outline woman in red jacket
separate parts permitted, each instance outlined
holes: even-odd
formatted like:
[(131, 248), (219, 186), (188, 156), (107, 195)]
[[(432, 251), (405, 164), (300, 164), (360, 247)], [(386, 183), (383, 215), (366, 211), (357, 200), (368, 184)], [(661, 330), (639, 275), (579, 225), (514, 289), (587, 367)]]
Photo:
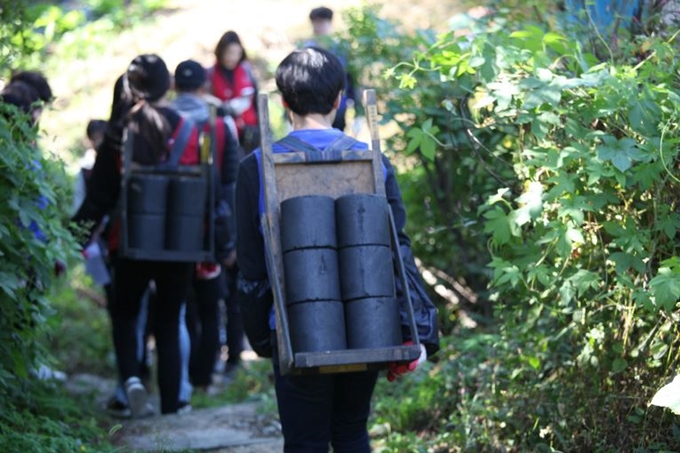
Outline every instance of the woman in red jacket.
[(220, 39), (215, 50), (216, 63), (208, 71), (208, 81), (212, 95), (223, 101), (222, 106), (225, 113), (231, 115), (236, 123), (242, 147), (247, 154), (259, 146), (259, 129), (256, 105), (257, 85), (245, 51), (238, 35), (233, 31), (227, 31)]

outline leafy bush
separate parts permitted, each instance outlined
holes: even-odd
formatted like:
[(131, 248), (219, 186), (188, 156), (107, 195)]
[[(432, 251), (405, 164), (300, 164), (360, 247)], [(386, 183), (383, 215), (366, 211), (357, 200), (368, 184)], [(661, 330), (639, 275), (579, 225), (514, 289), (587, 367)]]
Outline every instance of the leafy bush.
[(17, 0), (9, 7), (3, 8), (0, 0), (0, 17), (3, 21), (3, 27), (0, 27), (0, 62), (7, 63), (7, 67), (27, 66), (36, 67), (43, 65), (46, 56), (54, 50), (54, 43), (62, 43), (60, 52), (82, 59), (94, 51), (100, 51), (106, 47), (110, 34), (132, 26), (166, 7), (167, 0), (148, 0), (129, 2), (122, 0), (84, 0), (70, 8), (50, 2), (30, 2), (26, 0)]
[(78, 451), (83, 452), (94, 451), (103, 453), (118, 451), (108, 443), (106, 432), (102, 430), (93, 414), (82, 406), (82, 401), (77, 402), (62, 389), (39, 381), (31, 381), (23, 383), (23, 391), (12, 401), (3, 405), (3, 410), (0, 414), (0, 451), (7, 452), (38, 453), (48, 452), (69, 453)]
[[(676, 35), (620, 37), (603, 62), (591, 52), (606, 44), (569, 37), (567, 26), (556, 20), (508, 22), (517, 12), (501, 10), (491, 21), (482, 22), (475, 35), (406, 33), (368, 8), (350, 13), (348, 44), (356, 51), (364, 80), (371, 80), (385, 102), (385, 118), (397, 127), (389, 149), (398, 153), (405, 196), (410, 210), (416, 252), (431, 270), (440, 294), (449, 294), (449, 302), (474, 302), (456, 283), (468, 283), (478, 298), (494, 304), (493, 322), (478, 331), (456, 329), (456, 315), (443, 310), (445, 333), (454, 333), (428, 378), (395, 390), (379, 387), (377, 422), (397, 427), (399, 434), (387, 438), (396, 445), (410, 437), (403, 431), (421, 433), (421, 444), (434, 451), (667, 451), (680, 445), (674, 418), (646, 405), (655, 389), (675, 371), (680, 336), (677, 328), (680, 262), (675, 245), (680, 224), (677, 209), (677, 165), (680, 103)], [(403, 411), (399, 417), (390, 416), (381, 403)]]
[(6, 195), (0, 204), (0, 257), (0, 310), (3, 314), (0, 318), (0, 395), (6, 395), (35, 368), (38, 355), (36, 335), (44, 327), (46, 318), (51, 310), (46, 296), (54, 280), (55, 263), (59, 261), (66, 262), (75, 248), (73, 240), (62, 224), (63, 211), (59, 205), (59, 186), (55, 183), (63, 177), (63, 167), (58, 162), (45, 158), (34, 144), (36, 140), (36, 130), (29, 126), (28, 118), (19, 115), (12, 106), (0, 104), (0, 165), (3, 170), (0, 179), (0, 192)]

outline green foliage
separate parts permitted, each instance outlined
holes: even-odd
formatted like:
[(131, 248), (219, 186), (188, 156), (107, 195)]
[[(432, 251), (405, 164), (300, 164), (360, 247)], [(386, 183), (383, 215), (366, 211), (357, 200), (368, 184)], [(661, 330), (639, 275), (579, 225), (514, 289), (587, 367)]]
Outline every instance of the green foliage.
[(273, 370), (270, 360), (257, 360), (246, 362), (228, 378), (225, 390), (216, 395), (210, 395), (194, 391), (192, 398), (192, 404), (195, 408), (218, 407), (227, 404), (239, 403), (247, 401), (259, 401), (263, 403), (264, 411), (270, 413), (276, 413), (276, 407), (273, 384)]
[(67, 284), (61, 285), (52, 293), (50, 300), (55, 313), (48, 321), (48, 330), (40, 341), (50, 345), (50, 351), (56, 360), (57, 368), (70, 375), (74, 373), (89, 373), (113, 378), (117, 374), (113, 353), (113, 347), (111, 335), (110, 318), (106, 308), (91, 298), (96, 295), (101, 301), (105, 299), (100, 290), (95, 289), (88, 276), (85, 275), (83, 266), (76, 266), (67, 277)]
[(104, 431), (98, 425), (94, 415), (82, 406), (81, 402), (76, 402), (60, 388), (40, 381), (36, 382), (24, 382), (22, 391), (13, 401), (3, 405), (3, 410), (0, 414), (0, 451), (6, 452), (39, 453), (63, 453), (96, 451), (102, 453), (119, 451), (109, 444)]
[(55, 262), (59, 261), (66, 262), (75, 249), (74, 241), (64, 227), (59, 202), (61, 198), (57, 181), (63, 180), (63, 168), (59, 162), (47, 159), (35, 145), (36, 131), (29, 126), (28, 118), (18, 114), (12, 106), (0, 105), (0, 167), (2, 175), (0, 179), (0, 192), (6, 195), (0, 205), (0, 286), (0, 362), (0, 395), (9, 395), (22, 379), (26, 379), (35, 367), (38, 352), (36, 336), (44, 327), (46, 318), (52, 312), (46, 297), (54, 279)]
[(70, 8), (45, 1), (31, 2), (24, 0), (12, 1), (12, 5), (2, 6), (7, 0), (0, 0), (0, 16), (3, 20), (0, 26), (0, 62), (6, 63), (6, 67), (39, 67), (43, 65), (45, 57), (53, 51), (55, 43), (60, 42), (60, 52), (76, 58), (83, 58), (95, 51), (101, 51), (106, 45), (112, 33), (131, 27), (166, 7), (167, 0), (146, 0), (131, 2), (120, 0), (85, 0)]
[[(504, 135), (489, 129), (469, 133), (473, 123), (467, 103), (471, 91), (460, 85), (443, 83), (435, 64), (422, 58), (437, 39), (437, 35), (430, 30), (407, 33), (397, 24), (382, 18), (375, 7), (348, 11), (346, 19), (349, 25), (344, 41), (351, 50), (350, 69), (361, 84), (375, 88), (382, 104), (379, 109), (387, 129), (395, 132), (387, 141), (386, 149), (401, 172), (400, 179), (404, 200), (409, 211), (408, 231), (412, 238), (415, 254), (440, 275), (438, 283), (448, 288), (462, 303), (475, 304), (467, 297), (468, 293), (485, 294), (488, 279), (486, 246), (487, 235), (477, 227), (479, 222), (477, 211), (489, 195), (495, 192), (498, 182), (512, 179), (512, 168), (506, 156), (508, 152), (497, 145)], [(483, 299), (476, 310), (479, 315), (489, 314)], [(468, 288), (467, 292), (457, 290), (460, 286)], [(454, 279), (458, 285), (450, 285)], [(461, 67), (462, 72), (469, 70)]]
[[(678, 232), (678, 155), (680, 102), (676, 35), (621, 37), (608, 51), (606, 63), (599, 58), (602, 43), (571, 38), (556, 16), (533, 24), (549, 12), (544, 9), (502, 10), (488, 22), (481, 22), (476, 35), (464, 36), (455, 31), (436, 36), (429, 32), (404, 33), (369, 8), (350, 13), (349, 45), (356, 50), (363, 80), (370, 80), (385, 102), (383, 119), (397, 126), (388, 148), (396, 154), (416, 251), (426, 265), (468, 283), (482, 298), (494, 304), (494, 317), (488, 328), (477, 332), (461, 331), (448, 322), (456, 316), (442, 309), (444, 330), (456, 335), (426, 379), (395, 393), (393, 403), (405, 418), (380, 415), (378, 421), (398, 428), (397, 444), (407, 438), (403, 430), (421, 433), (422, 444), (437, 451), (662, 451), (680, 446), (672, 418), (646, 406), (655, 388), (675, 371), (680, 336), (677, 327), (680, 263), (675, 246)], [(435, 272), (436, 283), (445, 286), (455, 279)], [(439, 420), (435, 427), (421, 423), (421, 418)], [(380, 387), (378, 400), (392, 392)], [(425, 406), (420, 401), (448, 402)], [(487, 346), (474, 349), (467, 341)]]

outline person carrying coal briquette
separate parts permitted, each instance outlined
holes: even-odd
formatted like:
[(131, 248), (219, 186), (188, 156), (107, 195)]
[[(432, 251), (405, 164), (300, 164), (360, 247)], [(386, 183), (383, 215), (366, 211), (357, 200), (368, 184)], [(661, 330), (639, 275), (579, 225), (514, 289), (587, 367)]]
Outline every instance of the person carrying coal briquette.
[[(367, 426), (371, 399), (378, 375), (377, 370), (334, 374), (302, 375), (282, 375), (277, 358), (274, 332), (277, 327), (272, 307), (273, 301), (265, 258), (265, 246), (259, 220), (265, 215), (259, 163), (263, 152), (258, 149), (241, 161), (236, 188), (237, 249), (239, 263), (238, 294), (244, 317), (244, 324), (250, 344), (259, 355), (273, 358), (278, 409), (282, 426), (285, 452), (327, 452), (331, 446), (336, 453), (369, 452), (370, 448)], [(276, 69), (276, 81), (294, 129), (287, 137), (294, 139), (275, 143), (272, 150), (275, 154), (296, 151), (282, 143), (303, 142), (323, 152), (341, 140), (348, 145), (345, 149), (370, 151), (367, 144), (354, 140), (331, 126), (341, 100), (345, 81), (345, 72), (341, 63), (333, 54), (320, 48), (309, 47), (291, 52)], [(436, 308), (423, 292), (412, 299), (421, 351), (421, 357), (408, 365), (400, 367), (390, 364), (388, 374), (390, 380), (403, 373), (414, 369), (439, 348)], [(418, 275), (410, 248), (410, 240), (404, 232), (406, 216), (394, 169), (386, 157), (382, 156), (383, 173), (387, 198), (394, 214), (400, 249), (409, 273)], [(412, 278), (421, 285), (417, 276)]]

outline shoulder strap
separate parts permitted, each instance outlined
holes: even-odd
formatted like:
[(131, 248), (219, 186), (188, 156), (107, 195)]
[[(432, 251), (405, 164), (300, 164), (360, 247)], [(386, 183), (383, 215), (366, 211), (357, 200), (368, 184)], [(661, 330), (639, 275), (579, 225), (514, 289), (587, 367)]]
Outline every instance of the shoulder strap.
[(181, 158), (186, 148), (191, 135), (193, 123), (183, 118), (180, 121), (179, 130), (174, 140), (168, 160), (163, 164), (166, 166), (174, 167), (178, 165)]
[(358, 141), (352, 137), (344, 135), (324, 149), (324, 152), (330, 152), (347, 151), (351, 149)]
[(315, 153), (319, 153), (322, 151), (320, 149), (296, 137), (288, 135), (275, 143), (297, 152)]
[(333, 142), (322, 151), (318, 148), (296, 137), (288, 135), (275, 143), (294, 151), (312, 153), (331, 153), (350, 150), (358, 141), (350, 136), (344, 135)]

